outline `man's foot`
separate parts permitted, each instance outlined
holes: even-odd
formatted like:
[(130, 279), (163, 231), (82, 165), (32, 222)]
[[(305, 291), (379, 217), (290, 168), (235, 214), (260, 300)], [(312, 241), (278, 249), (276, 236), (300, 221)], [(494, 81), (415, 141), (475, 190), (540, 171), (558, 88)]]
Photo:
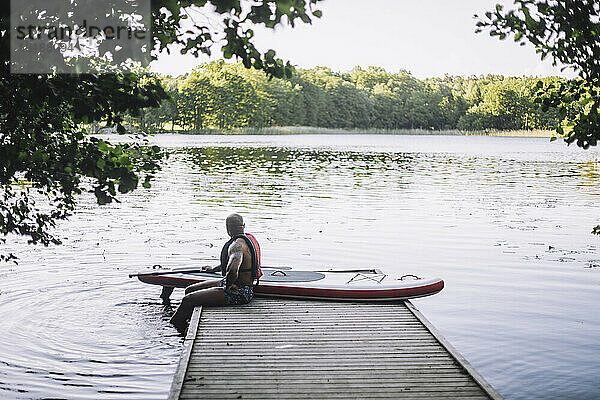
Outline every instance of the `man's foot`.
[(188, 324), (187, 320), (182, 319), (178, 318), (176, 314), (175, 313), (171, 319), (170, 318), (170, 323), (173, 324), (180, 334), (185, 334), (186, 330), (187, 330)]

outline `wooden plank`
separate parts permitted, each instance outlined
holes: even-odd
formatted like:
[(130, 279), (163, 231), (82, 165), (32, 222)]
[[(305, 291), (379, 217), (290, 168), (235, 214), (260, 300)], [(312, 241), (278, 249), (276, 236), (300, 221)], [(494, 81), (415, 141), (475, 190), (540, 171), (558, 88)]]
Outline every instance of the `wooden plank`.
[[(259, 353), (248, 351), (240, 352), (211, 354), (206, 352), (202, 353), (202, 362), (209, 362), (222, 360), (227, 361), (231, 359), (234, 363), (236, 359), (243, 358), (247, 358), (252, 361), (257, 359), (270, 360), (274, 362), (283, 362), (292, 358), (296, 358), (308, 361), (315, 360), (322, 360), (329, 362), (333, 359), (345, 360), (362, 359), (370, 361), (379, 360), (378, 362), (386, 362), (392, 359), (400, 361), (405, 360), (405, 362), (416, 362), (420, 361), (429, 362), (442, 362), (456, 364), (456, 360), (448, 354), (442, 355), (431, 355), (427, 357), (418, 355), (395, 353), (393, 352), (388, 354), (384, 353), (375, 354), (363, 353), (341, 353), (331, 350), (331, 352), (322, 354), (314, 354), (299, 352), (282, 352), (278, 354), (265, 352)], [(199, 351), (194, 353), (200, 355)]]
[(194, 343), (195, 342), (202, 312), (202, 307), (200, 306), (194, 308), (188, 329), (188, 330), (184, 339), (184, 343), (181, 356), (175, 372), (168, 396), (168, 400), (176, 400), (180, 398), (181, 392), (191, 356)]
[[(331, 324), (320, 326), (316, 324), (313, 325), (309, 322), (292, 326), (279, 325), (281, 329), (277, 329), (264, 327), (257, 327), (256, 333), (270, 334), (275, 332), (280, 333), (296, 334), (301, 333), (320, 332), (326, 329), (330, 334), (343, 333), (346, 329), (351, 331), (353, 330), (362, 335), (368, 337), (365, 331), (384, 322), (382, 321), (377, 321), (364, 326), (360, 326), (355, 329), (343, 326), (338, 326)], [(420, 334), (431, 337), (431, 335), (426, 329), (416, 328), (394, 329), (394, 327), (382, 327), (382, 331), (391, 332), (404, 332), (408, 334), (412, 333), (416, 335)], [(220, 327), (212, 327), (202, 332), (202, 334), (222, 334), (223, 329), (230, 330), (239, 330), (231, 325), (225, 325)], [(242, 323), (254, 323), (251, 321), (239, 321)]]
[[(226, 394), (259, 394), (263, 395), (276, 394), (283, 396), (294, 393), (318, 393), (326, 399), (330, 394), (337, 394), (341, 392), (352, 393), (355, 399), (359, 393), (356, 392), (357, 387), (351, 387), (346, 390), (342, 387), (332, 387), (321, 385), (310, 387), (292, 387), (289, 385), (284, 385), (276, 387), (262, 388), (255, 387), (233, 388), (229, 386), (222, 385), (214, 387), (199, 387), (195, 390), (188, 390), (186, 394), (197, 393), (197, 398), (201, 398), (205, 396), (212, 398)], [(481, 388), (477, 386), (470, 388), (445, 388), (425, 390), (419, 388), (414, 391), (404, 386), (397, 387), (393, 386), (387, 386), (385, 387), (377, 387), (378, 393), (399, 393), (403, 390), (411, 390), (411, 394), (419, 393), (425, 395), (436, 395), (442, 392), (460, 395), (481, 395)]]
[[(456, 366), (420, 366), (416, 365), (412, 366), (407, 365), (402, 367), (394, 367), (383, 365), (373, 365), (373, 368), (368, 368), (372, 364), (365, 363), (357, 365), (349, 363), (340, 363), (336, 366), (341, 370), (352, 371), (356, 367), (361, 370), (370, 371), (374, 371), (370, 373), (367, 372), (366, 375), (372, 375), (382, 370), (388, 372), (394, 372), (398, 374), (402, 374), (408, 371), (414, 371), (430, 373), (451, 372), (456, 370)], [(270, 364), (261, 364), (261, 368), (249, 369), (249, 371), (255, 371), (260, 377), (260, 372), (266, 369), (271, 368), (271, 369), (280, 368), (299, 370), (306, 370), (312, 368), (317, 368), (322, 371), (327, 372), (327, 366), (321, 365), (310, 365), (306, 363), (298, 362), (294, 364), (281, 365), (276, 363)], [(194, 364), (189, 366), (188, 370), (201, 373), (209, 368), (204, 364)], [(209, 367), (214, 368), (214, 364)]]
[(216, 386), (198, 386), (196, 390), (187, 391), (186, 393), (198, 393), (199, 397), (204, 396), (211, 398), (225, 394), (231, 394), (235, 393), (244, 395), (249, 394), (278, 394), (284, 396), (288, 393), (320, 393), (325, 398), (330, 394), (336, 394), (341, 392), (354, 393), (355, 396), (360, 393), (373, 391), (374, 388), (380, 393), (399, 393), (407, 391), (414, 393), (434, 395), (444, 392), (460, 395), (472, 394), (473, 395), (481, 395), (482, 392), (479, 386), (467, 387), (441, 387), (438, 389), (429, 387), (419, 387), (396, 385), (387, 385), (383, 387), (355, 386), (350, 386), (344, 387), (344, 385), (336, 386), (324, 385), (302, 386), (291, 387), (293, 385), (284, 384), (280, 386), (263, 387), (249, 386), (242, 388), (233, 388), (230, 380), (229, 385), (223, 384)]
[[(291, 351), (298, 350), (315, 351), (334, 348), (330, 344), (334, 345), (337, 350), (342, 351), (387, 351), (392, 350), (400, 352), (409, 352), (414, 351), (420, 354), (428, 352), (435, 352), (448, 353), (439, 343), (432, 341), (426, 344), (421, 343), (417, 341), (401, 341), (398, 338), (395, 342), (378, 340), (371, 342), (365, 339), (352, 341), (344, 340), (327, 340), (324, 338), (320, 341), (303, 342), (301, 341), (283, 341), (281, 340), (270, 342), (268, 346), (260, 347), (260, 342), (256, 341), (253, 343), (246, 342), (244, 343), (231, 340), (222, 340), (218, 342), (211, 343), (199, 341), (197, 345), (199, 350), (214, 350), (235, 347), (238, 351), (242, 348), (249, 349), (255, 349), (263, 351)], [(197, 339), (205, 339), (208, 337), (198, 334)], [(382, 344), (391, 344), (392, 346), (385, 348)], [(230, 343), (224, 347), (222, 343)]]
[[(362, 394), (358, 396), (354, 393), (327, 394), (327, 399), (389, 399), (412, 400), (471, 400), (490, 399), (486, 396), (471, 394), (459, 394), (451, 392), (432, 394), (425, 394), (413, 393), (407, 391), (401, 394), (397, 392), (389, 393), (380, 392), (375, 395), (368, 396)], [(269, 399), (279, 400), (283, 398), (277, 394), (231, 394), (227, 395), (214, 396), (219, 399), (254, 399), (258, 400)], [(284, 398), (287, 400), (298, 399), (307, 400), (305, 399), (323, 400), (324, 397), (316, 393), (310, 394), (286, 393)], [(190, 395), (182, 395), (181, 400), (196, 400), (206, 398), (200, 394), (195, 393)]]
[[(379, 391), (376, 395), (368, 396), (361, 394), (359, 396), (355, 393), (328, 393), (325, 398), (329, 399), (388, 399), (411, 400), (478, 400), (489, 399), (489, 397), (480, 394), (448, 392), (442, 392), (435, 394), (414, 393), (407, 391), (402, 393), (394, 392), (387, 393)], [(258, 400), (269, 399), (279, 400), (283, 398), (288, 399), (300, 399), (305, 400), (310, 399), (319, 400), (323, 400), (325, 396), (315, 393), (307, 394), (309, 393), (286, 393), (282, 395), (277, 393), (269, 394), (243, 394), (239, 393), (221, 394), (210, 397), (203, 396), (202, 393), (183, 394), (181, 400), (195, 400), (208, 398), (227, 399), (254, 399)]]
[[(281, 308), (258, 308), (252, 309), (253, 312), (257, 311), (261, 312), (270, 313), (270, 317), (274, 320), (281, 320), (286, 321), (289, 317), (289, 313), (293, 313), (299, 317), (314, 320), (340, 320), (336, 317), (336, 313), (342, 308), (332, 308), (328, 309), (316, 308), (311, 307), (308, 313), (301, 308), (295, 307), (283, 307)], [(394, 315), (395, 318), (407, 320), (416, 320), (415, 316), (406, 310), (399, 310), (397, 305), (393, 308), (387, 309), (379, 309), (371, 308), (359, 311), (354, 315), (369, 320), (377, 320)], [(234, 311), (227, 315), (215, 316), (215, 321), (223, 321), (230, 320), (232, 316), (241, 316), (250, 317), (254, 314), (248, 312), (251, 308), (247, 307), (240, 310)], [(349, 306), (355, 307), (360, 306), (357, 304), (349, 304)], [(374, 316), (373, 312), (378, 312)], [(351, 319), (350, 316), (346, 316)]]
[[(246, 335), (248, 340), (264, 340), (264, 335), (269, 335), (275, 339), (282, 338), (304, 338), (304, 335), (322, 335), (326, 332), (325, 338), (353, 339), (355, 337), (365, 339), (369, 339), (375, 335), (380, 338), (399, 339), (407, 340), (416, 339), (420, 339), (424, 337), (428, 338), (433, 341), (435, 340), (428, 331), (404, 331), (405, 335), (400, 336), (401, 331), (393, 330), (386, 330), (382, 329), (381, 333), (377, 332), (369, 334), (359, 331), (355, 331), (356, 336), (344, 335), (346, 333), (344, 329), (340, 329), (336, 331), (329, 331), (325, 329), (316, 330), (299, 327), (295, 330), (291, 330), (284, 328), (280, 330), (273, 330), (257, 329), (254, 335)], [(200, 335), (208, 337), (225, 337), (222, 331), (236, 331), (243, 335), (243, 330), (239, 330), (232, 327), (225, 327), (219, 331), (215, 330), (207, 330), (200, 333)], [(378, 324), (371, 324), (368, 329), (372, 329)], [(352, 330), (347, 331), (352, 332)]]
[(470, 393), (443, 392), (434, 394), (430, 393), (413, 393), (407, 390), (401, 393), (397, 392), (379, 392), (375, 395), (367, 396), (362, 394), (358, 395), (355, 393), (344, 392), (338, 393), (329, 393), (325, 396), (315, 393), (286, 393), (282, 396), (278, 394), (244, 394), (243, 396), (239, 393), (222, 394), (212, 397), (202, 397), (202, 394), (193, 394), (189, 396), (183, 396), (182, 399), (196, 399), (208, 398), (231, 399), (301, 399), (313, 399), (317, 400), (328, 399), (400, 399), (407, 400), (411, 399), (446, 400), (454, 400), (461, 399), (465, 400), (488, 399), (488, 397), (476, 394)]
[[(235, 382), (245, 385), (250, 385), (257, 389), (282, 384), (290, 385), (291, 384), (298, 385), (303, 388), (322, 388), (324, 384), (334, 389), (337, 385), (345, 386), (342, 388), (336, 388), (336, 390), (365, 387), (379, 387), (384, 384), (386, 388), (401, 387), (409, 387), (413, 388), (420, 387), (424, 391), (441, 391), (457, 387), (468, 388), (480, 388), (472, 379), (464, 378), (460, 380), (425, 380), (419, 379), (403, 380), (392, 378), (379, 379), (372, 377), (367, 384), (351, 378), (337, 378), (339, 379), (306, 377), (302, 379), (290, 379), (286, 377), (263, 383), (255, 378), (239, 379), (236, 375)], [(207, 380), (205, 376), (197, 376), (191, 375), (186, 378), (186, 382), (197, 381), (204, 388), (215, 386), (219, 388), (223, 385), (232, 385), (232, 380), (226, 377), (214, 378)]]
[[(436, 375), (432, 375), (427, 379), (417, 375), (412, 377), (399, 377), (393, 373), (386, 376), (374, 376), (369, 378), (369, 383), (375, 385), (379, 385), (386, 382), (409, 384), (413, 384), (414, 386), (425, 385), (431, 386), (432, 383), (438, 383), (442, 385), (453, 386), (461, 385), (464, 386), (478, 386), (468, 375), (460, 377), (449, 377), (441, 378)], [(276, 376), (263, 375), (263, 378), (267, 377), (272, 378), (274, 382), (289, 382), (315, 384), (329, 383), (334, 384), (353, 382), (359, 381), (365, 375), (344, 375), (332, 376), (328, 374), (324, 378), (323, 374), (319, 376), (295, 375), (281, 374), (280, 376)], [(223, 374), (213, 375), (202, 373), (188, 373), (186, 379), (188, 382), (193, 380), (198, 381), (205, 379), (211, 385), (226, 382), (231, 383), (231, 379), (221, 375)], [(259, 387), (262, 383), (257, 381), (256, 376), (247, 375), (243, 376), (236, 374), (235, 381), (243, 383), (251, 383)]]
[[(305, 357), (309, 358), (320, 357), (342, 357), (347, 358), (358, 355), (371, 358), (389, 357), (400, 358), (429, 359), (453, 359), (447, 352), (437, 351), (404, 351), (396, 349), (363, 348), (360, 350), (349, 348), (325, 349), (327, 348), (308, 348), (296, 347), (298, 348), (266, 349), (262, 350), (245, 348), (237, 349), (235, 356), (238, 357), (248, 356), (271, 357), (277, 358), (282, 357)], [(230, 357), (232, 353), (220, 348), (205, 348), (202, 346), (198, 346), (195, 351), (205, 357)]]
[[(316, 330), (326, 328), (353, 329), (359, 331), (372, 326), (373, 322), (366, 323), (360, 322), (353, 323), (349, 321), (345, 321), (336, 323), (331, 322), (299, 321), (286, 325), (281, 325), (277, 327), (278, 328), (290, 330), (305, 329)], [(426, 331), (422, 324), (415, 322), (410, 323), (406, 322), (397, 321), (394, 323), (389, 323), (384, 327), (389, 330), (394, 329), (405, 331)], [(229, 328), (232, 326), (232, 322), (222, 323), (214, 323), (214, 321), (208, 329), (210, 331), (217, 331), (224, 328)], [(277, 329), (272, 326), (258, 326), (257, 329), (261, 330), (270, 331)], [(305, 324), (305, 326), (301, 326), (300, 324)], [(379, 320), (374, 322), (380, 322)]]
[[(430, 336), (432, 335), (413, 335), (409, 337), (399, 337), (389, 333), (385, 335), (377, 335), (374, 333), (372, 337), (366, 336), (357, 338), (345, 336), (341, 333), (336, 334), (331, 334), (322, 339), (328, 341), (353, 342), (366, 340), (370, 341), (409, 342), (428, 340), (428, 343), (437, 343), (437, 341)], [(202, 333), (200, 336), (209, 340), (214, 339), (220, 342), (235, 342), (235, 340), (223, 338), (223, 335), (215, 333), (211, 334)], [(305, 336), (301, 334), (297, 334), (289, 337), (283, 337), (273, 341), (273, 343), (289, 343), (289, 339), (296, 339), (303, 342), (307, 340)], [(251, 337), (244, 338), (245, 343), (266, 343), (265, 336), (255, 338)], [(321, 338), (318, 334), (314, 334), (313, 338), (321, 340)]]
[[(455, 374), (459, 376), (470, 376), (466, 371), (455, 368), (419, 368), (413, 367), (395, 368), (388, 366), (375, 366), (363, 365), (361, 366), (352, 366), (352, 368), (345, 368), (341, 365), (338, 369), (326, 368), (318, 369), (321, 373), (330, 375), (341, 374), (362, 374), (362, 377), (369, 375), (395, 374), (397, 376), (406, 376), (419, 375), (425, 378), (431, 375), (444, 376)], [(287, 366), (283, 369), (277, 366), (270, 369), (273, 371), (277, 371), (283, 374), (291, 372), (302, 372), (306, 374), (307, 368), (306, 364), (300, 364), (295, 366)], [(197, 373), (203, 375), (214, 375), (208, 369), (196, 364), (195, 366), (190, 365), (188, 369), (189, 373)], [(244, 369), (240, 376), (244, 375), (253, 374), (256, 376), (267, 370), (261, 366), (249, 367)], [(222, 370), (218, 372), (222, 375)]]
[[(402, 380), (420, 379), (421, 380), (455, 380), (466, 379), (471, 380), (471, 378), (465, 371), (447, 370), (444, 372), (440, 371), (418, 370), (406, 370), (401, 372), (387, 369), (377, 369), (375, 374), (371, 374), (377, 379), (385, 379), (392, 378)], [(349, 370), (324, 369), (313, 375), (317, 378), (325, 376), (329, 379), (336, 379), (340, 377), (356, 379), (364, 378), (366, 372), (371, 371), (371, 368), (366, 367), (364, 368), (356, 368)], [(302, 378), (308, 375), (306, 369), (278, 369), (276, 370), (265, 370), (261, 373), (261, 377), (277, 379), (284, 377), (297, 378)], [(188, 371), (189, 376), (196, 376), (221, 378), (223, 372), (205, 369), (197, 369), (195, 372), (191, 367)], [(256, 379), (256, 370), (245, 370), (236, 373), (236, 377), (243, 379)]]
[[(346, 355), (356, 353), (364, 354), (372, 357), (376, 357), (382, 354), (387, 354), (391, 351), (400, 356), (405, 357), (413, 356), (420, 357), (431, 357), (448, 356), (448, 352), (442, 351), (441, 348), (433, 347), (409, 347), (386, 349), (371, 347), (341, 348), (331, 349), (315, 346), (302, 347), (300, 345), (293, 347), (282, 347), (261, 350), (255, 349), (259, 354), (268, 355), (276, 353), (279, 354), (286, 354), (290, 356), (298, 355), (321, 354), (335, 354)], [(213, 354), (219, 354), (223, 356), (227, 356), (231, 354), (221, 347), (210, 345), (204, 345), (195, 347), (195, 351), (198, 355)], [(241, 353), (248, 354), (252, 354), (253, 350), (246, 348), (242, 349), (238, 349), (234, 346), (230, 346)]]
[[(304, 321), (309, 321), (313, 323), (332, 324), (338, 323), (342, 324), (345, 321), (352, 321), (350, 318), (349, 320), (337, 318), (333, 315), (325, 317), (318, 317), (308, 316), (304, 314), (300, 314), (294, 313), (294, 310), (283, 310), (253, 310), (257, 312), (276, 312), (289, 314), (285, 316), (273, 316), (271, 322), (291, 323), (289, 324), (298, 323), (295, 319), (297, 319), (301, 324)], [(355, 317), (357, 323), (364, 322), (371, 322), (385, 320), (393, 317), (396, 321), (405, 322), (418, 322), (413, 316), (397, 316), (391, 313), (375, 317), (365, 314), (366, 315), (357, 314)], [(252, 320), (251, 315), (246, 314), (248, 313), (240, 313), (238, 314), (232, 314), (221, 319), (215, 320), (215, 323), (234, 323), (243, 319)], [(310, 312), (319, 312), (319, 310), (313, 310)], [(295, 318), (290, 320), (290, 314)]]
[[(375, 342), (382, 346), (387, 345), (392, 346), (396, 344), (400, 347), (404, 346), (419, 347), (429, 347), (438, 343), (438, 342), (430, 337), (429, 339), (414, 338), (372, 337), (372, 339), (364, 338), (324, 338), (319, 340), (319, 343), (342, 346), (347, 346), (354, 343), (361, 344), (365, 344)], [(220, 337), (199, 336), (197, 337), (202, 340), (208, 339), (212, 339), (214, 344), (219, 347), (226, 346), (242, 346), (231, 339), (224, 339)], [(269, 344), (273, 346), (283, 346), (303, 343), (302, 337), (292, 339), (287, 338), (278, 340), (271, 338)], [(264, 337), (256, 339), (247, 339), (246, 344), (254, 345), (266, 342)]]
[[(393, 354), (377, 357), (371, 357), (361, 354), (340, 355), (340, 354), (333, 353), (326, 355), (314, 355), (294, 354), (295, 358), (312, 365), (326, 364), (337, 360), (346, 363), (356, 363), (357, 365), (362, 362), (370, 363), (385, 364), (392, 362), (400, 362), (412, 364), (443, 365), (454, 365), (457, 363), (455, 359), (449, 356), (445, 357), (433, 357), (429, 358), (421, 357), (404, 357), (401, 355)], [(211, 364), (216, 362), (216, 364), (229, 362), (234, 363), (239, 363), (239, 360), (243, 358), (248, 363), (260, 361), (262, 363), (268, 362), (279, 363), (294, 363), (294, 360), (290, 360), (291, 354), (280, 354), (276, 355), (256, 354), (244, 353), (246, 354), (229, 354), (221, 355), (203, 354), (201, 363)]]

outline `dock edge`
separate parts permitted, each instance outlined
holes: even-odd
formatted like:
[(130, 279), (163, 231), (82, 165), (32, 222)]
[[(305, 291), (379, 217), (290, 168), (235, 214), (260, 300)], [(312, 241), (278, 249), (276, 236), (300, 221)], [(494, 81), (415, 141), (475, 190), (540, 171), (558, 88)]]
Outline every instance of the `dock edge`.
[(404, 300), (407, 307), (413, 314), (451, 355), (456, 361), (460, 365), (469, 373), (480, 388), (493, 400), (503, 400), (503, 398), (463, 356), (450, 343), (426, 317), (408, 300)]
[(167, 400), (178, 400), (180, 396), (188, 366), (193, 347), (196, 337), (202, 311), (202, 306), (196, 306), (194, 309), (184, 341), (182, 352), (173, 378), (168, 397)]

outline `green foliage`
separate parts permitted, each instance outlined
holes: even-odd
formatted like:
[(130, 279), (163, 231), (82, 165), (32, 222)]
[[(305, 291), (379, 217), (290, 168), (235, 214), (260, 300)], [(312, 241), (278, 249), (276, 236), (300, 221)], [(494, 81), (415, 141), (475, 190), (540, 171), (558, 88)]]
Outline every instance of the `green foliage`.
[(559, 62), (576, 71), (584, 79), (600, 79), (600, 19), (600, 3), (595, 0), (577, 0), (549, 2), (545, 0), (514, 0), (515, 9), (505, 11), (502, 5), (497, 5), (494, 11), (487, 12), (484, 17), (478, 17), (477, 32), (487, 29), (490, 35), (504, 39), (510, 35), (514, 35), (514, 40), (525, 46), (527, 42), (533, 45), (543, 59), (551, 55), (555, 66)]
[[(181, 53), (190, 53), (197, 56), (201, 54), (211, 55), (213, 44), (225, 42), (221, 49), (225, 59), (235, 57), (241, 61), (245, 68), (253, 68), (265, 71), (268, 76), (277, 78), (290, 77), (293, 71), (292, 65), (288, 62), (284, 64), (282, 60), (275, 57), (275, 53), (272, 49), (262, 53), (258, 51), (252, 42), (254, 34), (252, 27), (260, 24), (272, 29), (279, 24), (287, 23), (293, 27), (298, 20), (310, 24), (313, 18), (320, 18), (322, 14), (320, 10), (314, 10), (313, 6), (320, 0), (267, 0), (253, 1), (231, 0), (152, 0), (152, 31), (156, 49), (170, 51), (173, 44), (182, 46)], [(204, 25), (194, 23), (191, 27), (183, 23), (189, 19), (188, 9), (193, 6), (213, 10), (211, 23)], [(222, 30), (215, 31), (211, 26), (222, 26)]]
[[(137, 74), (112, 74), (74, 77), (65, 75), (0, 75), (0, 92), (4, 95), (0, 106), (0, 230), (5, 236), (11, 233), (29, 236), (31, 243), (49, 244), (59, 242), (48, 232), (57, 220), (66, 218), (75, 206), (75, 196), (87, 188), (95, 193), (100, 205), (115, 200), (116, 191), (127, 193), (137, 186), (138, 174), (149, 174), (157, 169), (160, 150), (133, 144), (114, 146), (104, 141), (87, 137), (78, 124), (103, 118), (119, 123), (119, 113), (132, 113), (147, 105), (157, 105), (159, 100), (167, 97), (154, 80)], [(17, 180), (26, 181), (28, 185), (14, 185)], [(83, 177), (92, 178), (92, 181), (84, 181)]]
[[(406, 71), (390, 73), (379, 67), (356, 68), (349, 73), (340, 74), (324, 67), (297, 71), (291, 79), (270, 80), (263, 74), (238, 64), (216, 61), (200, 66), (191, 73), (176, 79), (167, 77), (163, 79), (173, 100), (156, 109), (146, 110), (140, 118), (130, 118), (131, 123), (153, 132), (160, 132), (176, 126), (182, 131), (196, 133), (209, 129), (228, 129), (241, 127), (306, 126), (354, 129), (406, 129), (415, 128), (435, 130), (448, 129), (474, 130), (497, 129), (547, 129), (556, 123), (558, 114), (554, 106), (544, 107), (531, 101), (538, 90), (537, 78), (508, 78), (493, 76), (474, 78), (450, 77), (419, 80)], [(541, 81), (543, 85), (558, 84), (567, 81), (556, 78), (546, 78)], [(149, 120), (156, 121), (151, 127)]]
[(535, 102), (538, 85), (547, 85), (551, 82), (566, 82), (557, 78), (545, 78), (541, 80), (533, 78), (511, 78), (493, 77), (488, 83), (478, 88), (478, 100), (467, 111), (465, 116), (461, 118), (458, 124), (459, 128), (485, 129), (487, 127), (492, 126), (498, 129), (512, 130), (517, 129), (552, 129), (557, 121), (557, 111), (552, 107), (543, 108)]
[(503, 39), (510, 35), (514, 35), (514, 40), (524, 45), (528, 42), (533, 45), (542, 58), (551, 57), (554, 65), (562, 64), (578, 73), (580, 78), (568, 82), (540, 83), (537, 87), (536, 102), (542, 105), (544, 112), (552, 107), (557, 110), (557, 121), (555, 127), (558, 134), (564, 137), (568, 144), (575, 143), (584, 149), (597, 144), (600, 137), (600, 117), (598, 100), (600, 91), (600, 3), (595, 0), (579, 0), (550, 2), (539, 0), (515, 0), (515, 9), (505, 11), (501, 5), (497, 5), (495, 10), (486, 13), (477, 23), (477, 31), (488, 30), (490, 35)]
[[(91, 190), (100, 205), (117, 200), (119, 195), (135, 189), (141, 183), (147, 189), (165, 154), (158, 148), (146, 145), (143, 141), (131, 144), (114, 145), (106, 141), (87, 136), (83, 126), (101, 122), (116, 129), (117, 133), (126, 133), (126, 123), (137, 125), (141, 131), (153, 130), (167, 123), (204, 124), (198, 117), (215, 104), (225, 104), (229, 108), (221, 109), (223, 114), (209, 122), (224, 127), (247, 122), (246, 116), (257, 107), (248, 91), (252, 86), (229, 75), (209, 80), (209, 86), (200, 81), (183, 84), (167, 77), (159, 79), (144, 72), (71, 75), (14, 75), (9, 73), (10, 45), (10, 8), (4, 7), (0, 13), (0, 240), (4, 242), (9, 234), (25, 235), (31, 243), (51, 244), (60, 241), (50, 233), (57, 221), (66, 218), (75, 207), (77, 194)], [(318, 0), (276, 0), (256, 1), (224, 0), (152, 0), (152, 33), (155, 50), (170, 50), (179, 44), (183, 53), (210, 54), (212, 46), (219, 43), (225, 58), (237, 57), (245, 67), (259, 70), (269, 78), (291, 76), (292, 66), (275, 57), (275, 51), (259, 52), (252, 43), (252, 26), (258, 24), (272, 28), (281, 23), (293, 25), (299, 20), (306, 23), (321, 16), (321, 12), (312, 8)], [(189, 12), (199, 8), (219, 21), (217, 30), (187, 22)], [(66, 4), (67, 9), (36, 10), (47, 19), (67, 15), (72, 5)], [(0, 254), (0, 260), (15, 259), (14, 254)], [(191, 98), (187, 94), (191, 91), (209, 96)], [(169, 98), (163, 86), (172, 94)]]
[(600, 134), (600, 124), (599, 105), (600, 85), (597, 79), (590, 80), (576, 79), (564, 82), (554, 82), (549, 85), (539, 85), (536, 101), (542, 105), (542, 109), (546, 110), (552, 107), (556, 109), (559, 123), (556, 127), (557, 133), (562, 136), (568, 144), (575, 142), (578, 146), (586, 149), (597, 144)]

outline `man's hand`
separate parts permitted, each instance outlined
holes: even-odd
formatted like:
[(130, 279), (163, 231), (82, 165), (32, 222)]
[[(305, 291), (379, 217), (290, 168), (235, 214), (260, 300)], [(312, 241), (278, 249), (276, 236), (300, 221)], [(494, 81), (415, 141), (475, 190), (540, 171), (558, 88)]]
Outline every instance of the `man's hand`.
[(203, 272), (207, 272), (211, 273), (216, 271), (219, 267), (209, 266), (202, 266), (201, 269)]
[(238, 295), (239, 293), (239, 289), (237, 285), (235, 284), (231, 284), (231, 285), (226, 287), (225, 291), (230, 294), (233, 295)]

